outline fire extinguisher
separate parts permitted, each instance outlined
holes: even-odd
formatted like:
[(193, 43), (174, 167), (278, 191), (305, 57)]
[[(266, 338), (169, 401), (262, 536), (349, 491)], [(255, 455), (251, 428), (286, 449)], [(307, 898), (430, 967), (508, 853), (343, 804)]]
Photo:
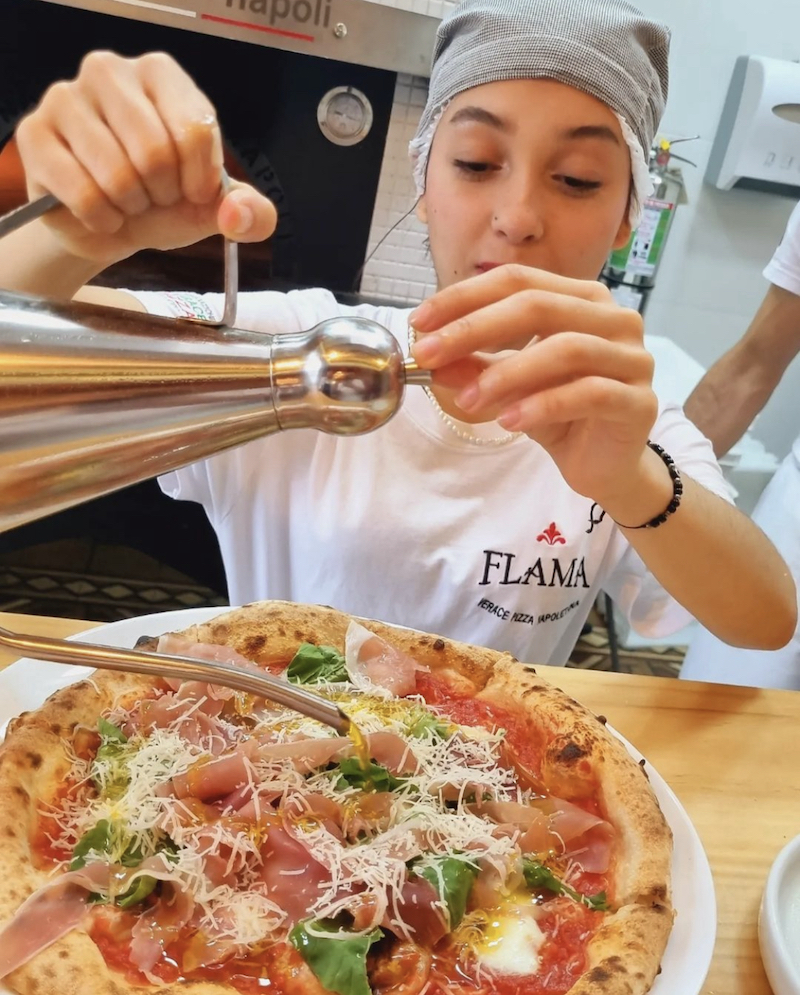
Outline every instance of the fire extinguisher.
[(610, 289), (614, 298), (620, 305), (644, 312), (653, 288), (678, 205), (687, 201), (681, 168), (672, 161), (676, 160), (695, 166), (696, 164), (672, 152), (672, 146), (680, 142), (696, 139), (683, 138), (673, 140), (657, 139), (652, 149), (649, 166), (654, 186), (653, 194), (644, 201), (641, 220), (625, 246), (612, 252), (604, 267), (600, 278)]

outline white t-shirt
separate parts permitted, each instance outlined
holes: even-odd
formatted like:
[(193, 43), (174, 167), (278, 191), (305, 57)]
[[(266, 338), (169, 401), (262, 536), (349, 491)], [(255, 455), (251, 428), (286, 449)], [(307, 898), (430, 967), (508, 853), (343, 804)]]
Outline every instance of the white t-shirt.
[[(525, 436), (503, 446), (478, 446), (461, 439), (441, 418), (422, 389), (409, 386), (403, 406), (389, 423), (369, 435), (344, 438), (309, 430), (290, 431), (259, 439), (164, 476), (159, 483), (170, 497), (202, 503), (219, 539), (233, 605), (266, 598), (327, 604), (349, 612), (508, 651), (525, 661), (564, 665), (600, 589), (608, 590), (638, 631), (649, 636), (664, 636), (686, 625), (691, 616), (662, 590), (607, 516), (599, 523), (597, 509), (567, 486), (547, 452)], [(237, 327), (270, 333), (302, 331), (335, 314), (360, 314), (387, 326), (407, 350), (407, 309), (342, 306), (325, 290), (240, 295)], [(710, 445), (674, 405), (663, 408), (652, 436), (674, 457), (681, 470), (719, 495), (731, 499)], [(137, 293), (152, 314), (208, 316), (221, 312), (221, 295)], [(486, 436), (505, 435), (496, 423), (462, 428)]]
[(764, 270), (764, 275), (771, 283), (800, 296), (800, 202), (795, 208), (789, 220), (785, 234), (771, 261)]
[[(783, 289), (800, 296), (800, 203), (798, 203), (790, 217), (785, 234), (773, 257), (764, 271), (764, 276), (773, 284)], [(800, 435), (793, 444), (792, 454), (800, 467)]]

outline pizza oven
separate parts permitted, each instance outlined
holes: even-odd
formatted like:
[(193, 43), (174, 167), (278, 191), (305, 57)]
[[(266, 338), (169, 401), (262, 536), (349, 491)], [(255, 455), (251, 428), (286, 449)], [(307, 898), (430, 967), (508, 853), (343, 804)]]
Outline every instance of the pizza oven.
[[(75, 76), (83, 56), (94, 49), (109, 49), (130, 57), (153, 50), (169, 51), (194, 78), (216, 106), (224, 135), (226, 167), (231, 175), (251, 182), (273, 200), (280, 212), (277, 233), (266, 243), (240, 247), (240, 287), (242, 291), (322, 285), (348, 301), (358, 299), (359, 276), (365, 259), (398, 72), (426, 75), (438, 20), (365, 0), (168, 0), (3, 0), (2, 18), (13, 29), (0, 32), (0, 214), (27, 200), (13, 133), (19, 120), (53, 82)], [(200, 508), (165, 498), (151, 481), (1, 535), (0, 551), (31, 547), (58, 537), (86, 536), (139, 549), (223, 593), (225, 586), (215, 537)], [(107, 270), (96, 283), (132, 289), (222, 290), (222, 240), (214, 238), (172, 253), (143, 252)]]

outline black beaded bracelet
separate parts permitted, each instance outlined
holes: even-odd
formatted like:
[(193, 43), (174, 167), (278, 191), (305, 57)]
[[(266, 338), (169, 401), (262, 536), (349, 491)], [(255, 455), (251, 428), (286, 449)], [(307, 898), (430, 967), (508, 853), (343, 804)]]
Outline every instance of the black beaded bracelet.
[(659, 527), (677, 510), (680, 505), (683, 492), (683, 483), (679, 472), (672, 457), (658, 444), (648, 441), (647, 445), (659, 456), (668, 468), (673, 485), (673, 495), (664, 512), (644, 524), (637, 526), (628, 526), (616, 523), (619, 527), (630, 530), (651, 529)]

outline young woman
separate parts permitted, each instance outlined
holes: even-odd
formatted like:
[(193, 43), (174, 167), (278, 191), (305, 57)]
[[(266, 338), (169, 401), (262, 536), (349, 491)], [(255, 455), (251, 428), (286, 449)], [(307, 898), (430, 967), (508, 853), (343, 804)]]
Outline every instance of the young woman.
[[(785, 644), (795, 627), (794, 583), (774, 547), (731, 503), (710, 447), (675, 406), (658, 410), (639, 314), (618, 307), (596, 278), (610, 249), (626, 242), (647, 189), (646, 157), (666, 98), (668, 32), (621, 0), (464, 0), (439, 29), (428, 105), (411, 148), (420, 195), (417, 214), (427, 225), (440, 291), (416, 309), (360, 307), (354, 310), (385, 324), (436, 377), (431, 392), (412, 389), (397, 417), (374, 435), (344, 439), (301, 430), (254, 442), (166, 476), (161, 485), (172, 497), (202, 502), (219, 536), (234, 604), (265, 597), (314, 602), (495, 647), (534, 662), (565, 663), (599, 589), (609, 590), (639, 631), (654, 636), (674, 631), (695, 616), (725, 641), (765, 649)], [(185, 245), (218, 231), (241, 240), (265, 239), (275, 226), (274, 207), (247, 185), (220, 193), (221, 141), (213, 109), (194, 84), (165, 54), (127, 60), (106, 52), (88, 56), (75, 80), (54, 85), (17, 131), (31, 198), (51, 191), (67, 206), (0, 242), (0, 285), (18, 291), (67, 296), (164, 314), (209, 314), (220, 310), (219, 296), (113, 292), (84, 286), (99, 270), (141, 248)], [(242, 295), (238, 325), (274, 333), (302, 330), (335, 313), (350, 313), (325, 290)]]

